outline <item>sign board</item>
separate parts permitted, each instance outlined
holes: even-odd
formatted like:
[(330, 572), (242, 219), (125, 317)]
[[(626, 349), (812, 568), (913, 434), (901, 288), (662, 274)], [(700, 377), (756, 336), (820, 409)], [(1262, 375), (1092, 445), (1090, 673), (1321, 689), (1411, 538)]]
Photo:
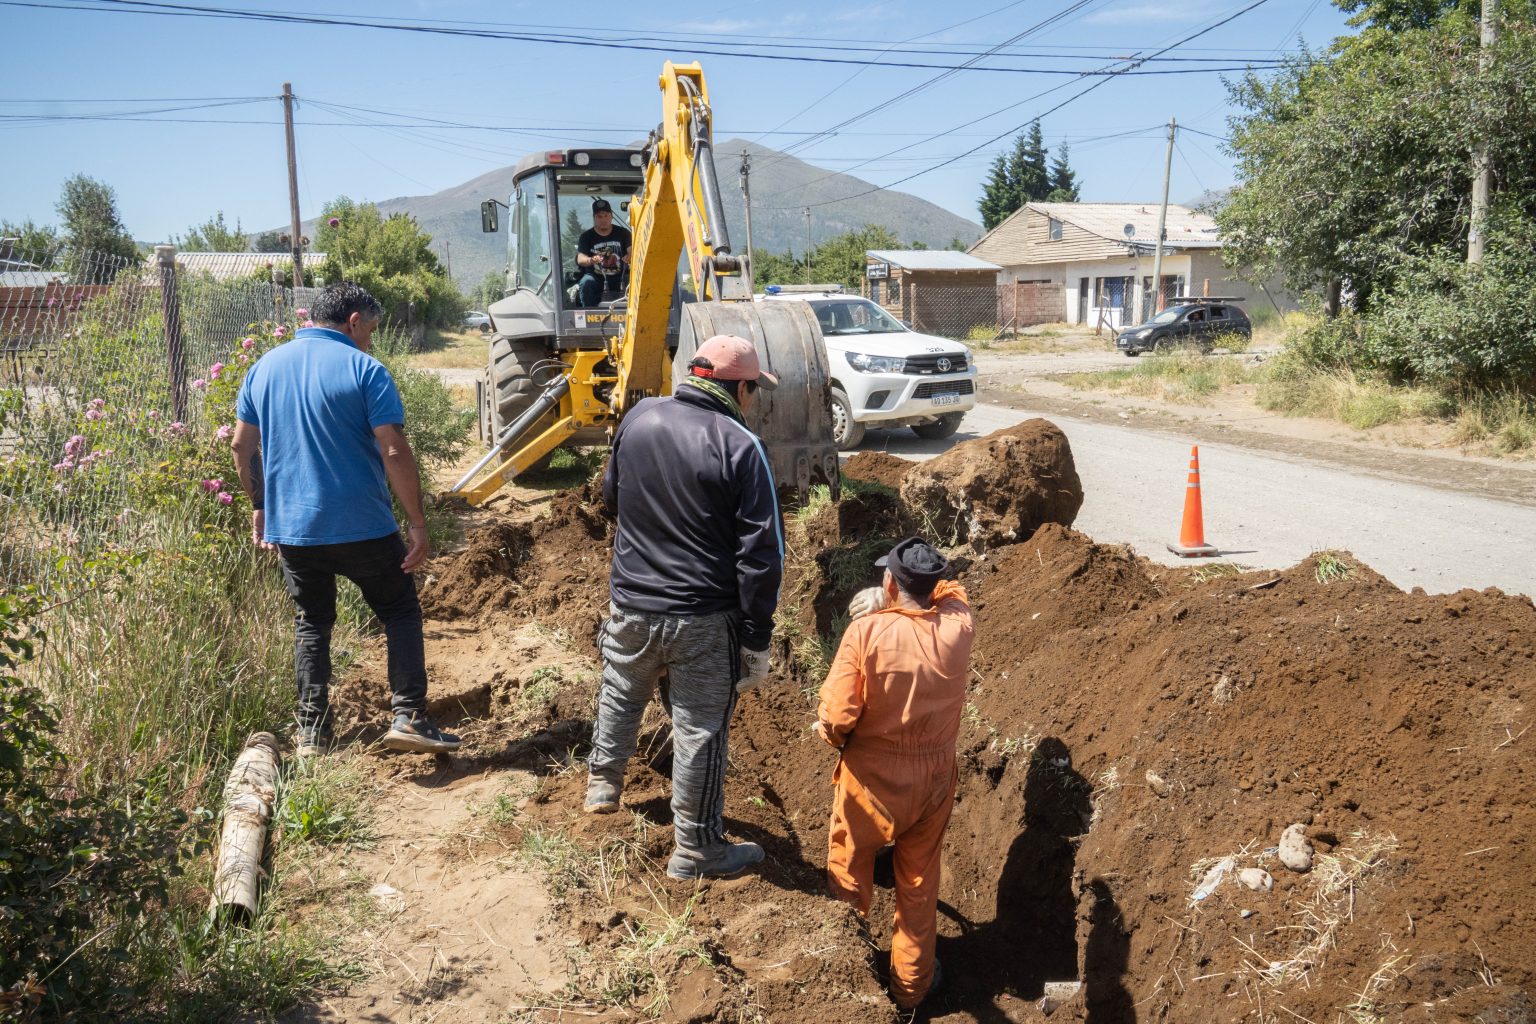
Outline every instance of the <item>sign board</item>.
[(889, 277), (890, 267), (888, 263), (880, 262), (867, 263), (866, 274), (867, 278), (872, 280), (885, 279)]

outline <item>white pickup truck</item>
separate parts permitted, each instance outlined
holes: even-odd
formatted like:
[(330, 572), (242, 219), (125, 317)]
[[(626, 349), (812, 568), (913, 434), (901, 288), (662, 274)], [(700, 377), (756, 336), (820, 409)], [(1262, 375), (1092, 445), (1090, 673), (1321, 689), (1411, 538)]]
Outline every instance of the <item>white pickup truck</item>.
[(976, 405), (976, 369), (970, 351), (957, 341), (914, 332), (871, 300), (837, 292), (777, 291), (770, 285), (767, 294), (757, 296), (758, 301), (797, 301), (809, 303), (818, 318), (828, 358), (834, 440), (840, 451), (857, 449), (868, 427), (893, 428), (908, 426), (922, 439), (941, 439), (955, 434), (965, 413)]

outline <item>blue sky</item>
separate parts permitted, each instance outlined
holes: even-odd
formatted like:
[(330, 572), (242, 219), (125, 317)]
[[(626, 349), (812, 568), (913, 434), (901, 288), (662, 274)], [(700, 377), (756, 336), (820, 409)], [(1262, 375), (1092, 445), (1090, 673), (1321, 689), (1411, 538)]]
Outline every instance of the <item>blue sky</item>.
[[(1054, 75), (962, 70), (894, 104), (887, 101), (940, 75), (940, 70), (774, 61), (698, 53), (689, 45), (658, 53), (337, 27), (0, 6), (0, 30), (8, 56), (0, 115), (73, 115), (139, 111), (149, 121), (0, 122), (6, 180), (0, 188), (0, 219), (52, 221), (60, 184), (80, 171), (114, 186), (124, 222), (139, 240), (163, 240), (221, 209), (251, 230), (287, 222), (287, 190), (279, 94), (286, 79), (299, 97), (300, 199), (306, 217), (337, 194), (374, 200), (446, 189), (550, 144), (639, 138), (661, 115), (655, 77), (664, 58), (702, 61), (713, 99), (717, 139), (740, 135), (779, 149), (872, 108), (877, 111), (795, 153), (809, 162), (884, 185), (963, 153), (1045, 111), (1093, 82)], [(959, 0), (951, 3), (827, 2), (620, 5), (493, 3), (476, 0), (317, 0), (309, 13), (397, 20), (604, 28), (612, 34), (687, 33), (732, 48), (818, 39), (830, 46), (875, 48), (822, 54), (952, 64), (966, 58), (940, 53), (879, 56), (880, 44), (910, 40), (908, 49), (984, 50), (1070, 8), (1068, 16), (1020, 41), (1015, 49), (1047, 55), (985, 58), (980, 66), (1089, 69), (1109, 66), (1114, 57), (1154, 51), (1247, 6), (1253, 0), (1187, 0), (1179, 5), (1128, 0)], [(1225, 133), (1225, 92), (1218, 74), (1118, 77), (1043, 119), (1047, 144), (1070, 142), (1085, 201), (1156, 201), (1168, 117), (1215, 136)], [(1328, 41), (1348, 28), (1328, 0), (1270, 0), (1168, 56), (1261, 59)], [(981, 179), (999, 142), (897, 186), (975, 220)], [(1231, 168), (1216, 139), (1183, 133), (1171, 176), (1174, 202), (1231, 183)], [(298, 11), (292, 0), (227, 0), (225, 6), (268, 11)], [(428, 125), (423, 119), (517, 129), (494, 132)], [(274, 98), (192, 110), (165, 109), (249, 97)], [(253, 123), (187, 123), (210, 118)]]

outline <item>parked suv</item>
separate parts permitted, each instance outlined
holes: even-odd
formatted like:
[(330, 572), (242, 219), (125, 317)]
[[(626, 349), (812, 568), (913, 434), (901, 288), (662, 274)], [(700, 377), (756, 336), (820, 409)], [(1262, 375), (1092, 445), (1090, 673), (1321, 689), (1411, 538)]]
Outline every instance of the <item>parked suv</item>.
[(1116, 339), (1116, 347), (1130, 357), (1161, 348), (1184, 346), (1198, 347), (1208, 354), (1222, 335), (1236, 334), (1247, 338), (1251, 337), (1251, 323), (1243, 310), (1229, 301), (1219, 300), (1199, 301), (1184, 301), (1166, 308), (1143, 324), (1121, 330)]
[(976, 406), (976, 371), (970, 351), (957, 341), (915, 332), (867, 298), (830, 292), (781, 291), (770, 285), (769, 294), (758, 296), (759, 301), (807, 301), (818, 318), (827, 355), (831, 387), (834, 442), (844, 451), (858, 447), (868, 427), (893, 428), (908, 426), (921, 438), (940, 439), (955, 434), (965, 413)]

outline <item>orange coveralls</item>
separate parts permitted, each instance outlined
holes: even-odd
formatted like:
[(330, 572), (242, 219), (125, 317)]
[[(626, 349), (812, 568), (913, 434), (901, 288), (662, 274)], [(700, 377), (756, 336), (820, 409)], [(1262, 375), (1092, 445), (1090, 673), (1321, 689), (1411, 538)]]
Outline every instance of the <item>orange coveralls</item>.
[(821, 693), (818, 715), (829, 742), (843, 750), (834, 778), (827, 875), (831, 891), (867, 917), (870, 909), (875, 856), (893, 840), (896, 905), (891, 967), (893, 995), (901, 1008), (912, 1008), (924, 999), (932, 982), (942, 843), (950, 816), (957, 779), (955, 748), (964, 701), (973, 635), (972, 615), (962, 586), (942, 580), (934, 590), (932, 607), (923, 611), (893, 607), (855, 619), (846, 631)]

